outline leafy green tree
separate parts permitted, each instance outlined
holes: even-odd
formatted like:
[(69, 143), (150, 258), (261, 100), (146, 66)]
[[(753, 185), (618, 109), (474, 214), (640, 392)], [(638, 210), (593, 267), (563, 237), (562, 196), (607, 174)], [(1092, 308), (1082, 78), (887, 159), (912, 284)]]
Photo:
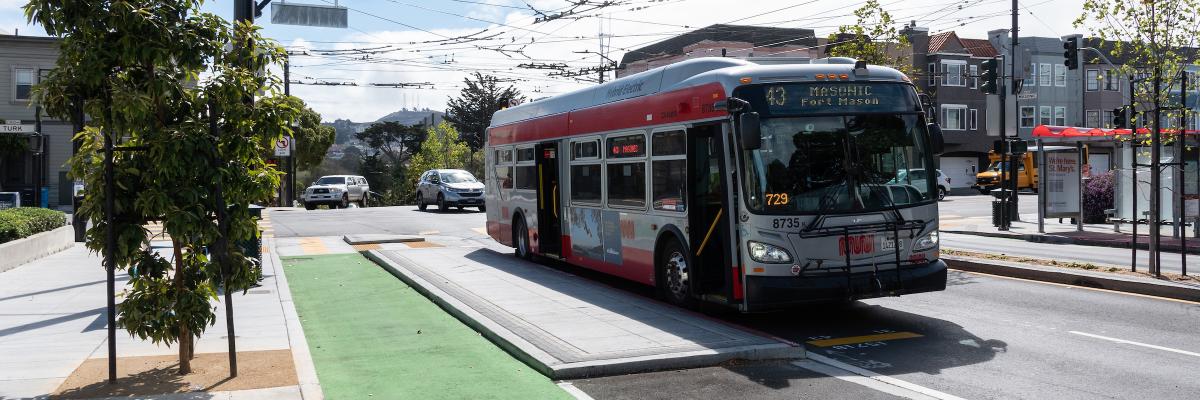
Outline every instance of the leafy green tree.
[(524, 101), (525, 97), (513, 86), (499, 87), (500, 79), (495, 76), (482, 74), (476, 71), (473, 76), (464, 79), (465, 88), (461, 89), (459, 97), (449, 100), (445, 120), (451, 123), (458, 131), (472, 154), (476, 153), (483, 147), (486, 137), (486, 129), (490, 125), (493, 114), (497, 111), (511, 104), (516, 104)]
[(468, 146), (460, 139), (459, 134), (449, 122), (443, 122), (428, 128), (426, 138), (421, 147), (421, 151), (411, 159), (408, 170), (413, 172), (418, 176), (423, 172), (432, 169), (465, 169), (471, 156)]
[(384, 122), (377, 122), (369, 126), (361, 132), (355, 134), (356, 138), (364, 142), (371, 148), (387, 157), (392, 163), (400, 164), (405, 162), (414, 155), (421, 151), (421, 143), (425, 140), (426, 128), (421, 125), (406, 125), (392, 121)]
[(292, 128), (292, 132), (296, 140), (295, 155), (297, 164), (296, 170), (310, 170), (321, 164), (335, 139), (335, 128), (321, 124), (321, 115), (306, 106), (302, 100), (294, 96), (284, 96), (286, 97), (270, 98), (263, 101), (281, 101), (286, 108), (301, 110), (297, 122), (297, 126)]
[[(248, 204), (269, 199), (280, 176), (264, 159), (273, 142), (287, 133), (302, 111), (281, 98), (279, 78), (267, 71), (283, 59), (283, 48), (261, 37), (254, 25), (234, 24), (200, 10), (202, 0), (158, 0), (153, 2), (32, 0), (23, 8), (29, 21), (43, 25), (48, 34), (61, 37), (58, 65), (36, 89), (36, 94), (50, 115), (67, 120), (77, 105), (92, 118), (76, 137), (81, 146), (70, 162), (72, 176), (82, 179), (88, 187), (79, 212), (91, 220), (85, 244), (95, 252), (113, 251), (114, 256), (107, 267), (128, 271), (131, 277), (117, 312), (117, 325), (137, 337), (159, 343), (178, 344), (181, 374), (189, 373), (194, 339), (216, 320), (210, 301), (217, 299), (218, 285), (228, 291), (245, 290), (261, 278), (261, 269), (234, 244), (257, 237), (257, 224), (248, 210)], [(113, 164), (113, 224), (109, 227), (104, 216), (105, 190), (104, 143), (140, 150), (115, 152)], [(161, 221), (173, 244), (168, 258), (145, 245), (152, 239), (143, 224), (153, 220)], [(114, 231), (115, 248), (106, 248), (106, 229)]]
[(853, 12), (856, 17), (856, 24), (840, 26), (837, 31), (829, 36), (828, 52), (830, 56), (849, 57), (872, 64), (891, 67), (913, 78), (915, 74), (911, 59), (911, 51), (906, 51), (911, 46), (907, 38), (898, 28), (890, 13), (883, 9), (878, 0), (869, 0)]
[[(1157, 120), (1153, 116), (1135, 117), (1131, 121), (1142, 126), (1152, 126), (1155, 132), (1164, 121), (1177, 121), (1183, 111), (1166, 105), (1178, 105), (1179, 99), (1172, 99), (1172, 91), (1178, 92), (1181, 78), (1186, 65), (1196, 62), (1196, 38), (1200, 36), (1200, 0), (1142, 1), (1100, 0), (1085, 0), (1082, 14), (1073, 22), (1075, 27), (1088, 26), (1092, 34), (1105, 41), (1105, 47), (1111, 47), (1112, 55), (1124, 60), (1116, 72), (1125, 77), (1142, 77), (1142, 84), (1135, 85), (1134, 102), (1139, 110), (1152, 110), (1162, 106), (1162, 117)], [(1188, 84), (1194, 90), (1200, 82), (1193, 81)], [(1084, 53), (1088, 59), (1095, 59), (1094, 55)]]

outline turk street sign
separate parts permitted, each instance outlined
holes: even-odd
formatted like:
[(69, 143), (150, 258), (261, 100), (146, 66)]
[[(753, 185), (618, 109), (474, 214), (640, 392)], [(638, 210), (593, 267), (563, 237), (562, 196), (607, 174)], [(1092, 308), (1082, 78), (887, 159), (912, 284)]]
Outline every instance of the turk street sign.
[(31, 124), (22, 124), (20, 120), (3, 120), (4, 124), (0, 126), (0, 133), (31, 133), (35, 132), (35, 126)]

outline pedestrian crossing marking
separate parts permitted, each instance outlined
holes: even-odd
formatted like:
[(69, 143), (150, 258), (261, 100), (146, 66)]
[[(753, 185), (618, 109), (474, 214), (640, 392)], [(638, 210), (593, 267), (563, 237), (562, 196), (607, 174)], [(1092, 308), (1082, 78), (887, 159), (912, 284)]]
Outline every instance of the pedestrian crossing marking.
[(404, 244), (411, 248), (439, 248), (444, 246), (436, 243), (425, 241), (418, 242), (405, 242)]
[(421, 231), (417, 233), (420, 235), (432, 235), (440, 233), (440, 231), (434, 230), (431, 230), (427, 231)]
[(361, 252), (363, 251), (378, 250), (382, 247), (378, 244), (357, 244), (352, 246), (355, 250)]
[(328, 249), (320, 238), (316, 237), (305, 237), (300, 239), (300, 246), (304, 253), (311, 255), (325, 254), (330, 253)]
[(910, 332), (892, 332), (887, 333), (848, 337), (813, 340), (805, 343), (820, 347), (828, 347), (842, 345), (891, 340), (913, 338), (923, 337), (923, 335)]

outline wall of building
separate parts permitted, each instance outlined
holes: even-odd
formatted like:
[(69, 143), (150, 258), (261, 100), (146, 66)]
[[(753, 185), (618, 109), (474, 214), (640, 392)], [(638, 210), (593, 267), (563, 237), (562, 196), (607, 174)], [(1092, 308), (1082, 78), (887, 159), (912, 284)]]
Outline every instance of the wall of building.
[[(35, 110), (30, 101), (16, 99), (15, 75), (18, 68), (30, 68), (36, 71), (48, 71), (54, 68), (58, 57), (58, 43), (56, 39), (49, 38), (0, 35), (0, 120), (20, 120), (24, 124), (34, 124)], [(69, 123), (53, 120), (43, 116), (42, 134), (47, 136), (46, 157), (44, 164), (42, 182), (49, 190), (48, 202), (51, 207), (69, 206), (70, 183), (60, 181), (60, 176), (68, 170), (66, 163), (72, 152), (71, 145), (72, 130)], [(0, 166), (0, 191), (18, 191), (32, 189), (34, 168), (32, 155), (27, 153), (12, 159), (6, 159)], [(65, 198), (60, 187), (67, 187)], [(35, 72), (35, 82), (39, 74)]]

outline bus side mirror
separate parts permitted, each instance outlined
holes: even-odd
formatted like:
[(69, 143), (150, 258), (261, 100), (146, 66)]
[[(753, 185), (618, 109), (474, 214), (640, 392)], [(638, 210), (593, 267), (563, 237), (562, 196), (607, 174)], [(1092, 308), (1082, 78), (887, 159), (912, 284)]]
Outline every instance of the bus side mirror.
[(935, 123), (929, 123), (928, 128), (930, 149), (934, 155), (941, 155), (944, 151), (944, 138), (940, 126)]
[(761, 136), (759, 115), (754, 112), (747, 112), (741, 114), (739, 118), (740, 138), (742, 146), (744, 150), (755, 150), (761, 148), (762, 140)]

